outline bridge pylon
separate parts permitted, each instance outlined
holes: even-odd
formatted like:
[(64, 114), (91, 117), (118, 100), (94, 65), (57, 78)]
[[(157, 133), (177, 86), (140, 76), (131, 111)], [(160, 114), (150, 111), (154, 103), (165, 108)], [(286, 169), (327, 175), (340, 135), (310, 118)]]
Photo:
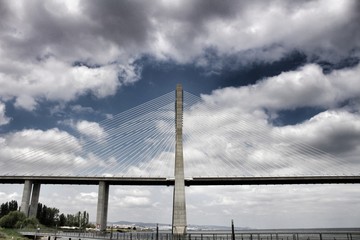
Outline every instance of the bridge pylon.
[(101, 232), (105, 232), (107, 227), (108, 204), (109, 194), (109, 184), (104, 181), (100, 181), (99, 183), (98, 198), (97, 208), (96, 223), (97, 227)]
[(173, 197), (173, 205), (172, 228), (172, 234), (175, 236), (180, 238), (186, 235), (187, 230), (186, 215), (185, 187), (184, 174), (183, 148), (183, 136), (182, 132), (183, 118), (183, 92), (182, 85), (178, 84), (176, 87), (175, 117), (176, 137), (175, 160), (175, 179)]
[(37, 210), (38, 206), (40, 191), (40, 183), (31, 181), (32, 180), (25, 180), (20, 210), (22, 212), (28, 217), (36, 217)]

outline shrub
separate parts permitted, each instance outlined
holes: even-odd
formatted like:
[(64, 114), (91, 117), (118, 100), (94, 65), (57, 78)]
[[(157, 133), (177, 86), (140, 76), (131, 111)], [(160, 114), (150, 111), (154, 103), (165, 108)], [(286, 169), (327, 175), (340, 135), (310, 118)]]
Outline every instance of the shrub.
[(24, 220), (20, 221), (17, 222), (15, 226), (15, 228), (35, 228), (39, 225), (39, 221), (34, 217), (30, 218), (25, 218)]
[(24, 221), (26, 218), (25, 214), (21, 212), (15, 211), (13, 211), (8, 214), (0, 218), (0, 227), (7, 228), (15, 228), (17, 223), (20, 221)]

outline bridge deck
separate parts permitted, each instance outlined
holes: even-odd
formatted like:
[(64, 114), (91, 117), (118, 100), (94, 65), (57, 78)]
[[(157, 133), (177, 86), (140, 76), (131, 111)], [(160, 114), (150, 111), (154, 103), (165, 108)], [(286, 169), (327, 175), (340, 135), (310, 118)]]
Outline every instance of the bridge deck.
[[(185, 178), (185, 186), (218, 185), (274, 185), (297, 184), (353, 184), (360, 183), (360, 176), (285, 176), (283, 177), (203, 177)], [(170, 186), (174, 185), (174, 178), (148, 177), (97, 177), (63, 176), (0, 176), (0, 184), (23, 184), (27, 179), (40, 184), (85, 185), (98, 185), (100, 181), (104, 181), (112, 185), (147, 185)]]

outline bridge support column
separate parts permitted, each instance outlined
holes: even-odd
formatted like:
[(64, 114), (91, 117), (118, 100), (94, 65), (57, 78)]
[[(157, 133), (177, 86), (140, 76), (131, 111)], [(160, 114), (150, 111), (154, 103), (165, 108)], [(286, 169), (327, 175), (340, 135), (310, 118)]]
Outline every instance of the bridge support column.
[(172, 230), (172, 234), (177, 238), (181, 238), (185, 237), (187, 231), (186, 214), (185, 188), (184, 174), (183, 151), (182, 131), (183, 111), (183, 92), (182, 87), (179, 83), (176, 88), (175, 118), (176, 132), (176, 138), (175, 161), (175, 182), (173, 196), (173, 211)]
[(37, 213), (39, 199), (40, 191), (40, 183), (34, 183), (33, 186), (33, 188), (31, 196), (31, 201), (29, 213), (29, 217), (36, 217)]
[(29, 207), (31, 194), (32, 186), (32, 181), (28, 180), (25, 180), (23, 192), (21, 204), (20, 211), (24, 213), (27, 217), (29, 214)]
[(99, 184), (98, 198), (97, 211), (97, 215), (96, 219), (97, 229), (98, 227), (100, 231), (105, 231), (107, 226), (107, 220), (108, 206), (109, 188), (109, 184), (103, 181), (100, 181)]

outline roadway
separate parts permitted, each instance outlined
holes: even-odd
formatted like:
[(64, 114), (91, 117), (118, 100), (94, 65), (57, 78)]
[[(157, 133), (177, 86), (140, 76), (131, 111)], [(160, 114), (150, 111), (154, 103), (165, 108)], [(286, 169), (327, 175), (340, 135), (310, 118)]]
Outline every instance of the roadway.
[[(186, 186), (235, 185), (277, 185), (300, 184), (356, 184), (360, 183), (360, 176), (287, 176), (265, 177), (227, 177), (216, 176), (212, 177), (201, 177), (185, 178), (185, 184)], [(23, 184), (27, 179), (34, 183), (47, 184), (74, 185), (98, 185), (101, 180), (111, 185), (142, 185), (146, 186), (150, 185), (159, 186), (174, 186), (174, 178), (158, 177), (105, 177), (73, 176), (0, 176), (0, 184)]]

